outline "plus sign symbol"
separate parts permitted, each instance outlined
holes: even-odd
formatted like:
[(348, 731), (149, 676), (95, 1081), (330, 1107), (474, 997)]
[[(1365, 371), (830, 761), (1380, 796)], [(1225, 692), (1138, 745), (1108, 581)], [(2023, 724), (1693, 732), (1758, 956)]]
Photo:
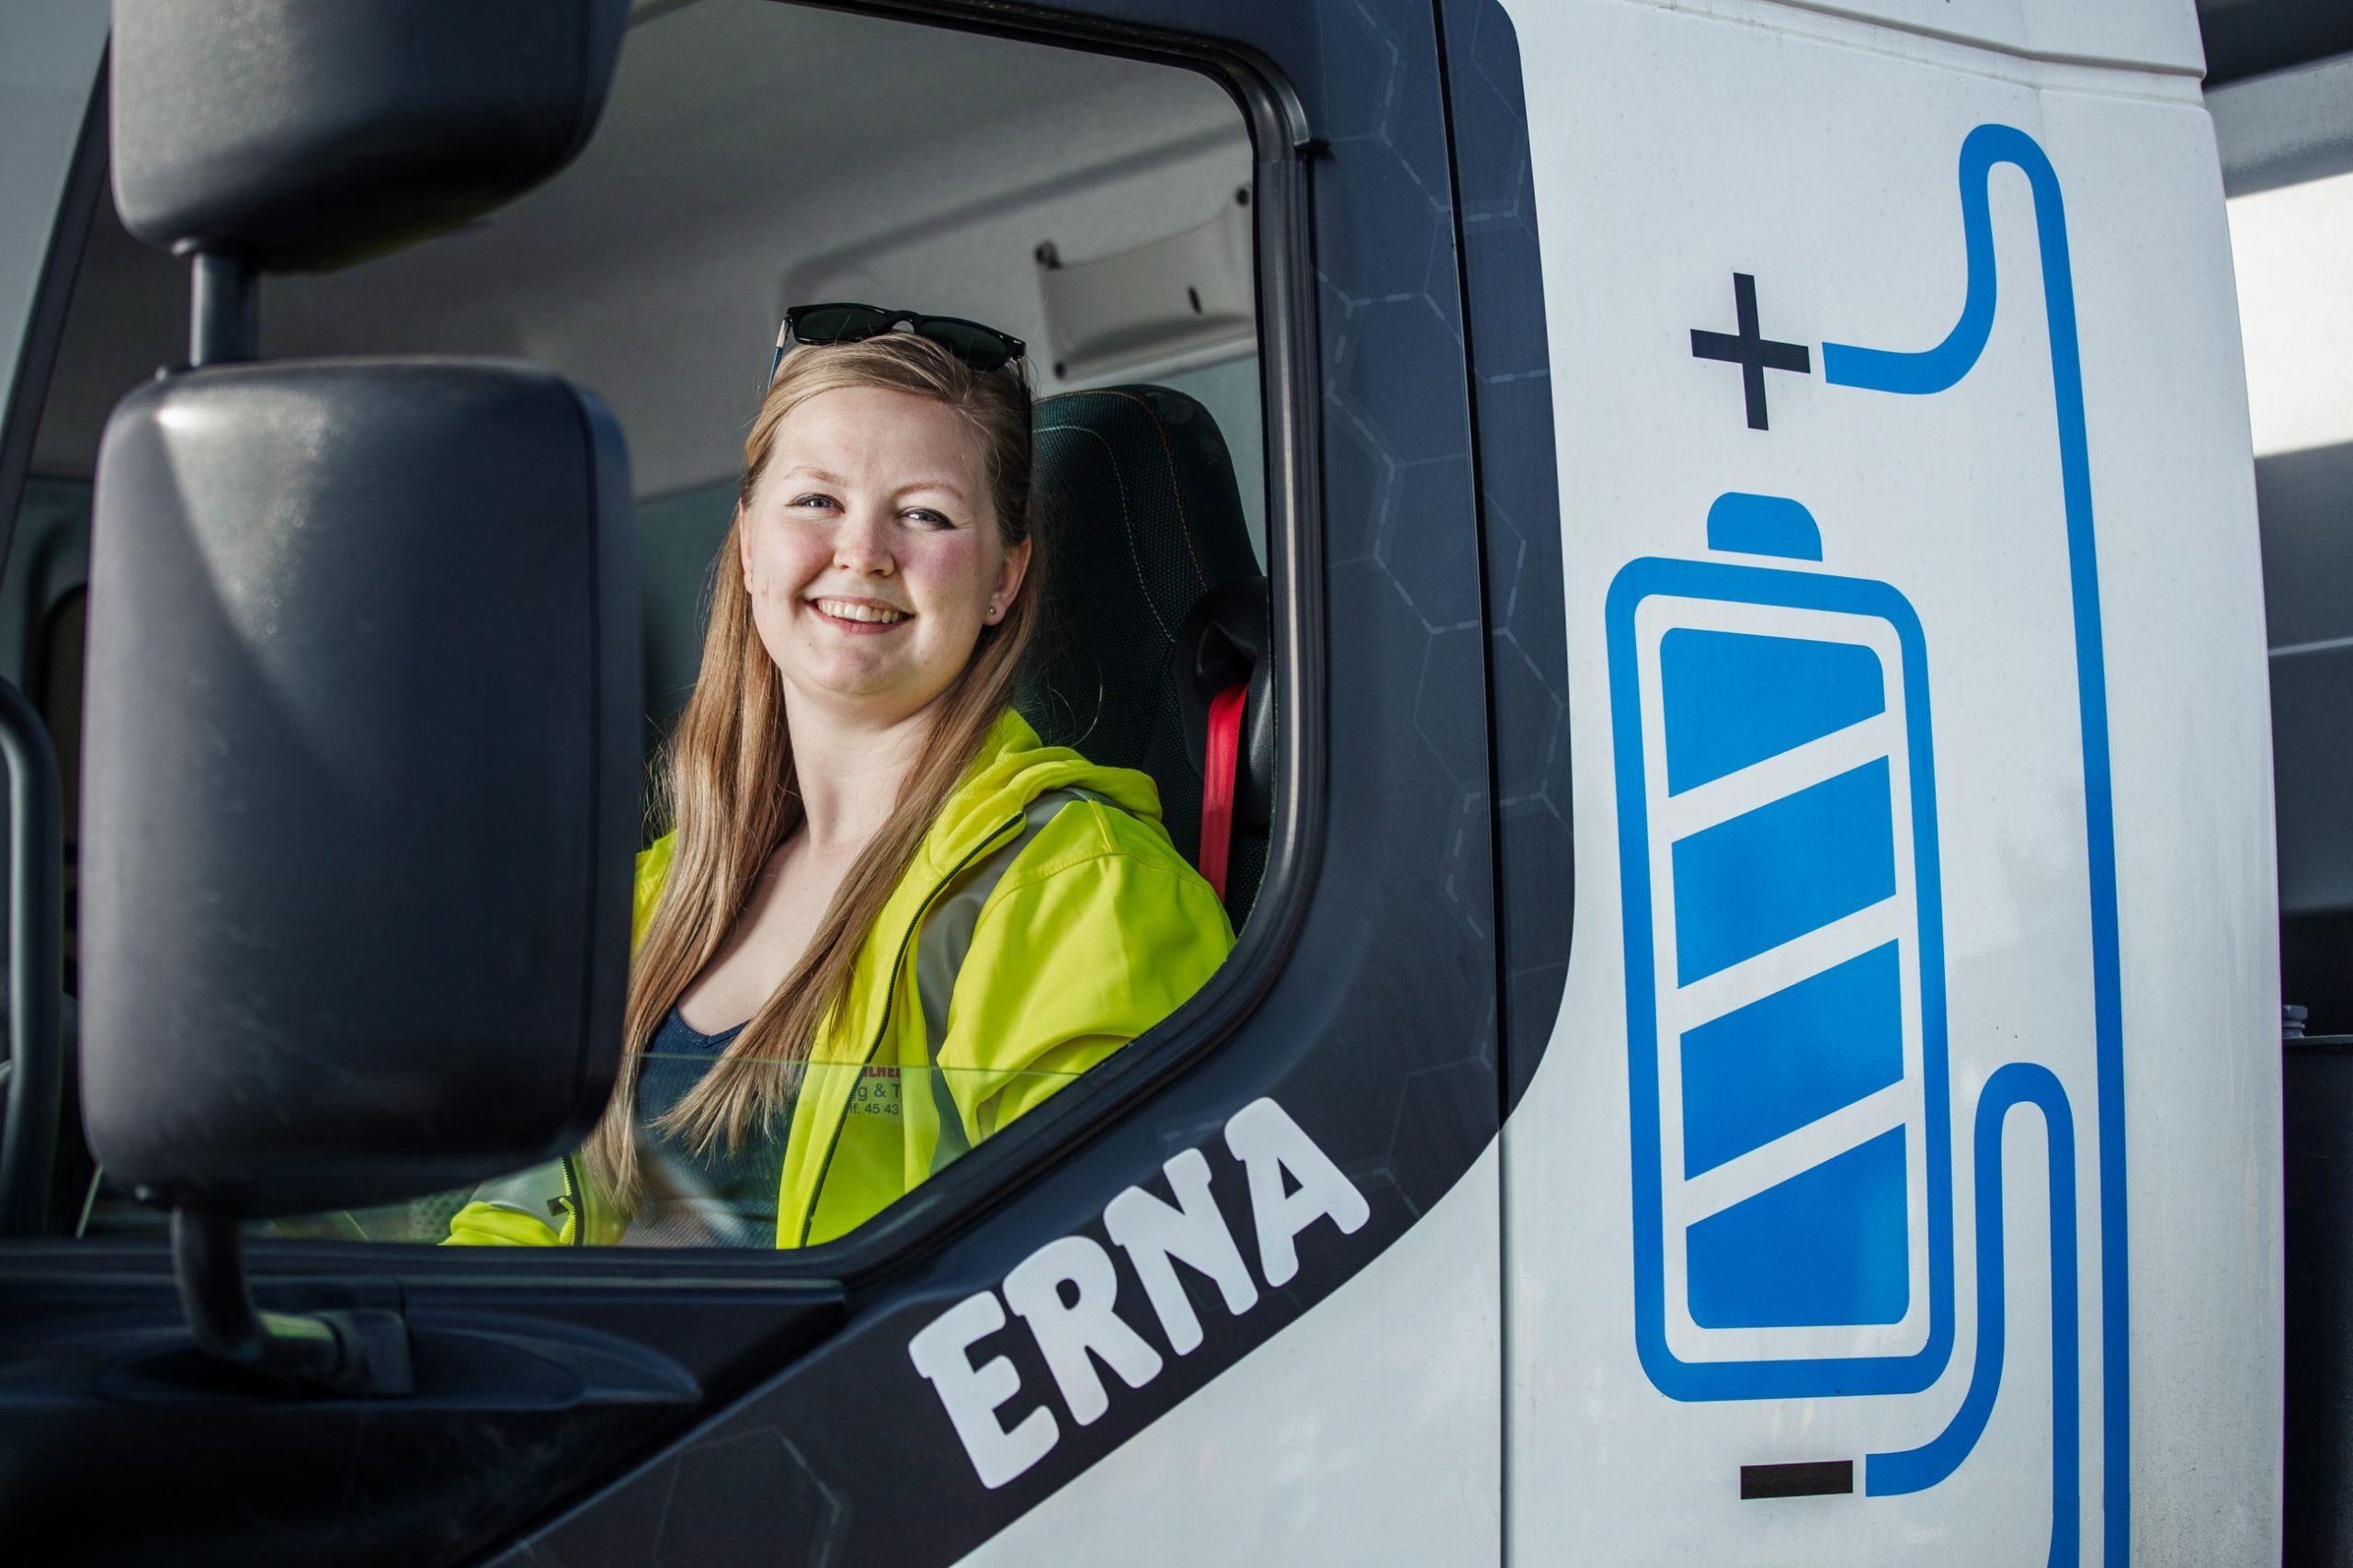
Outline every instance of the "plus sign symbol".
[(1756, 430), (1768, 430), (1766, 369), (1811, 374), (1810, 350), (1802, 344), (1778, 342), (1763, 338), (1759, 326), (1756, 283), (1752, 274), (1733, 274), (1736, 333), (1730, 334), (1694, 328), (1689, 334), (1695, 358), (1735, 363), (1741, 366), (1747, 426)]

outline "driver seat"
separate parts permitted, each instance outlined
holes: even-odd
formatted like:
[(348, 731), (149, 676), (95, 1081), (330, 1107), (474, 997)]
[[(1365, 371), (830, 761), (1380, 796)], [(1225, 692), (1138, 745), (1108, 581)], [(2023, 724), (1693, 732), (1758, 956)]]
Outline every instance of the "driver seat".
[(1211, 711), (1220, 695), (1241, 687), (1238, 737), (1224, 713), (1226, 738), (1237, 754), (1231, 770), (1231, 824), (1222, 895), (1237, 929), (1247, 916), (1264, 869), (1270, 816), (1274, 706), (1267, 636), (1267, 585), (1248, 538), (1231, 456), (1211, 415), (1194, 399), (1167, 388), (1137, 384), (1070, 392), (1040, 401), (1035, 411), (1036, 494), (1051, 546), (1040, 636), (1044, 642), (1018, 706), (1045, 740), (1076, 748), (1097, 762), (1142, 770), (1156, 780), (1169, 837), (1190, 862), (1202, 867), (1204, 777), (1211, 769)]

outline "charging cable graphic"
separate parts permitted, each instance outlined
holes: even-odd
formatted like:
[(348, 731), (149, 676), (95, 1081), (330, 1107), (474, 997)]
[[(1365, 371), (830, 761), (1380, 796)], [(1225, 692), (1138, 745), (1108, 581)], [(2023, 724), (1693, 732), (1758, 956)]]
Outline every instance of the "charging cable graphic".
[[(1985, 346), (1996, 312), (1997, 281), (1990, 209), (1992, 171), (2006, 164), (2024, 174), (2032, 195), (2042, 282), (2067, 540), (2085, 794), (2097, 1098), (2101, 1324), (2103, 1562), (2122, 1568), (2130, 1562), (2130, 1416), (2125, 1133), (2122, 1086), (2122, 1036), (2112, 785), (2092, 491), (2072, 268), (2062, 190), (2054, 167), (2034, 138), (2013, 127), (1988, 123), (1970, 132), (1960, 153), (1959, 182), (1967, 262), (1966, 295), (1960, 318), (1939, 346), (1911, 354), (1825, 342), (1823, 356), (1824, 378), (1834, 385), (1915, 396), (1946, 392), (1972, 371)], [(1981, 1346), (1969, 1396), (1947, 1434), (1911, 1455), (1872, 1456), (1866, 1470), (1867, 1491), (1914, 1491), (1952, 1472), (1981, 1432), (2000, 1375), (1998, 1122), (2012, 1102), (1996, 1102), (1991, 1081), (1978, 1109)], [(2074, 1316), (2074, 1169), (2065, 1101), (2054, 1077), (2032, 1096), (2050, 1129), (2053, 1203), (2054, 1437), (2078, 1435), (2075, 1324), (2058, 1322), (2063, 1299)], [(2074, 1507), (2074, 1442), (2055, 1448), (2054, 1463), (2066, 1483), (2054, 1491), (2052, 1564), (2073, 1564), (2080, 1531), (2059, 1517)], [(2059, 1268), (2059, 1203), (2065, 1193), (2068, 1268)], [(1992, 1210), (1986, 1210), (1985, 1151), (1990, 1142), (1996, 1156)], [(1984, 1259), (1991, 1257), (1995, 1298), (1988, 1300)]]

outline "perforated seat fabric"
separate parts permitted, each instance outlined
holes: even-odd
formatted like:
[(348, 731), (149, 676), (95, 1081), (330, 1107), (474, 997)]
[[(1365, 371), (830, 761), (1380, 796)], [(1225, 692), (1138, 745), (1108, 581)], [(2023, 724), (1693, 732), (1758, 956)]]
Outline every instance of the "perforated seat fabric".
[[(1260, 572), (1245, 526), (1232, 460), (1212, 417), (1193, 399), (1164, 387), (1130, 385), (1060, 394), (1038, 404), (1035, 427), (1039, 493), (1051, 547), (1044, 633), (1047, 640), (1020, 707), (1042, 735), (1106, 764), (1142, 769), (1158, 782), (1166, 828), (1181, 853), (1198, 864), (1201, 783), (1199, 768), (1188, 757), (1172, 663), (1176, 636), (1197, 599), (1212, 587)], [(1264, 858), (1263, 845), (1244, 845), (1236, 835), (1228, 908), (1246, 910)]]

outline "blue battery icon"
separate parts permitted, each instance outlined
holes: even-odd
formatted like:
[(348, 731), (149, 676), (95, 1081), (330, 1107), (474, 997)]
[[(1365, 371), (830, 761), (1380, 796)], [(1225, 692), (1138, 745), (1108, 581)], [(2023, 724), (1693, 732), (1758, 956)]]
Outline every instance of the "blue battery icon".
[(1661, 1392), (1685, 1401), (1914, 1392), (1936, 1381), (1951, 1349), (1952, 1221), (1941, 915), (1926, 651), (1916, 615), (1893, 586), (1820, 569), (1823, 550), (1814, 518), (1796, 501), (1733, 493), (1710, 510), (1707, 559), (1638, 558), (1613, 579), (1607, 613), (1625, 946), (1638, 1348)]

